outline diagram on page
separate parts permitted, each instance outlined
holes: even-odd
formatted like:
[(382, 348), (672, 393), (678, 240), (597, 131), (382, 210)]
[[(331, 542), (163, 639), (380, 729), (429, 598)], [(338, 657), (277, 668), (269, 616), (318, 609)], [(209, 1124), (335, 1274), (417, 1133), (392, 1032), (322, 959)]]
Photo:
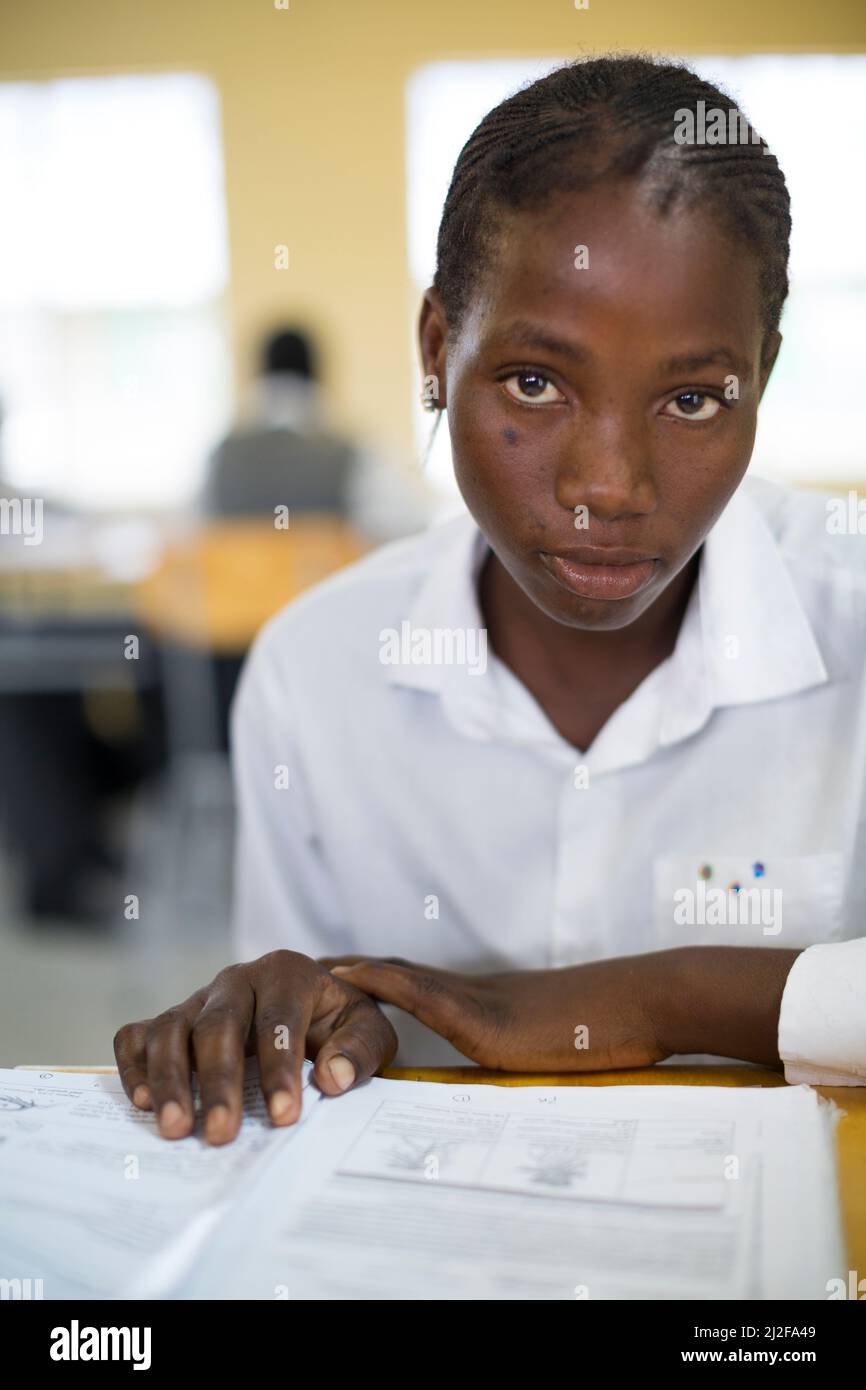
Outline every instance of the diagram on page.
[(386, 1101), (379, 1106), (350, 1147), (338, 1170), (342, 1174), (585, 1199), (683, 1207), (720, 1208), (727, 1204), (735, 1152), (735, 1124), (731, 1121), (668, 1120), (601, 1118), (497, 1112), (455, 1113), (453, 1108)]

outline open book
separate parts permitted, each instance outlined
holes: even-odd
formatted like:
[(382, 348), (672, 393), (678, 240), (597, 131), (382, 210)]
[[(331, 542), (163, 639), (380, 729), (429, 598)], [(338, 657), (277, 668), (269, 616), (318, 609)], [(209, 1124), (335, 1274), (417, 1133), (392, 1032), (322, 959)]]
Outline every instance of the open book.
[(836, 1197), (832, 1107), (806, 1087), (755, 1089), (700, 1087), (506, 1087), (374, 1080), (338, 1099), (322, 1098), (305, 1067), (303, 1117), (288, 1130), (271, 1127), (250, 1062), (242, 1132), (233, 1144), (212, 1149), (197, 1135), (172, 1143), (157, 1136), (154, 1118), (129, 1104), (116, 1076), (0, 1069), (0, 1275), (7, 1297), (317, 1299), (647, 1299), (827, 1298), (828, 1283), (847, 1271)]

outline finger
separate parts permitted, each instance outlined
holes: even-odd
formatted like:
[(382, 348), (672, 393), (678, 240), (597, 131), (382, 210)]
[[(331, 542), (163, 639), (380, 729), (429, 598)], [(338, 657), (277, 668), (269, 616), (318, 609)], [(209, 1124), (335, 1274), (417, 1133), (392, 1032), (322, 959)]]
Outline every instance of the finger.
[(216, 987), (199, 1014), (192, 1029), (192, 1046), (201, 1098), (205, 1139), (211, 1144), (220, 1145), (234, 1140), (239, 1130), (243, 1115), (243, 1085), (245, 1065), (245, 1045), (254, 1013), (254, 994), (248, 979), (240, 978), (222, 987)]
[[(313, 1076), (318, 1086), (326, 1095), (335, 1096), (368, 1079), (393, 1059), (398, 1047), (397, 1035), (389, 1021), (369, 999), (360, 994), (348, 1000), (331, 1025), (328, 1034), (316, 1049)], [(315, 1045), (319, 1042), (315, 1028), (308, 1039)]]
[(195, 1013), (181, 1005), (165, 1012), (148, 1024), (146, 1043), (147, 1080), (161, 1135), (168, 1139), (182, 1138), (191, 1133), (194, 1125), (194, 1109), (191, 1086), (191, 1069), (189, 1053), (190, 1033)]
[[(286, 982), (267, 981), (256, 989), (256, 1006), (253, 1026), (261, 1087), (273, 1124), (284, 1125), (295, 1123), (300, 1116), (302, 1103), (302, 1067), (305, 1055), (305, 1044), (314, 1003), (314, 994), (310, 984), (304, 981), (288, 986)], [(315, 988), (316, 994), (320, 988), (317, 981)]]
[(148, 1021), (142, 1021), (123, 1026), (115, 1036), (113, 1042), (119, 1077), (124, 1090), (131, 1102), (141, 1109), (148, 1110), (152, 1108), (152, 1098), (147, 1079), (146, 1040)]
[(456, 1034), (460, 1021), (469, 1001), (450, 973), (404, 961), (380, 959), (368, 959), (352, 966), (333, 968), (331, 973), (377, 999), (398, 1006), (449, 1040)]

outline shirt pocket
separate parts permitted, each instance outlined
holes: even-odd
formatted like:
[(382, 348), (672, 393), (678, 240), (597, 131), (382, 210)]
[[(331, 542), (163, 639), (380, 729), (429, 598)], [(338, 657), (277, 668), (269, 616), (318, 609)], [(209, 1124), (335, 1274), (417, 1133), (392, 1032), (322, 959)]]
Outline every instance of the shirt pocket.
[(720, 855), (709, 853), (702, 855), (667, 855), (656, 858), (653, 865), (653, 905), (655, 949), (686, 945), (709, 945), (772, 946), (798, 948), (842, 938), (843, 854), (835, 852), (758, 860), (742, 855)]

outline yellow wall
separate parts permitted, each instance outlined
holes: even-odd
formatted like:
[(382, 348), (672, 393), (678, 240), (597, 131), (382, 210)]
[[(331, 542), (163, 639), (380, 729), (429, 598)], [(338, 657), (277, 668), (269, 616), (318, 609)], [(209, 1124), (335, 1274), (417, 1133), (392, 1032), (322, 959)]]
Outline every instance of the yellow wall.
[[(326, 369), (339, 415), (347, 423), (406, 451), (411, 447), (410, 397), (420, 384), (407, 356), (408, 277), (405, 246), (403, 96), (407, 74), (426, 61), (473, 56), (574, 55), (592, 49), (643, 48), (658, 52), (863, 51), (866, 47), (866, 7), (861, 0), (681, 0), (591, 0), (588, 11), (576, 11), (571, 0), (289, 0), (289, 11), (274, 9), (273, 0), (0, 0), (0, 79), (169, 68), (204, 71), (217, 82), (222, 100), (232, 276), (230, 310), (240, 388), (250, 376), (258, 335), (273, 321), (297, 314), (325, 329), (331, 350)], [(290, 270), (274, 270), (273, 246), (281, 241), (290, 247)]]

